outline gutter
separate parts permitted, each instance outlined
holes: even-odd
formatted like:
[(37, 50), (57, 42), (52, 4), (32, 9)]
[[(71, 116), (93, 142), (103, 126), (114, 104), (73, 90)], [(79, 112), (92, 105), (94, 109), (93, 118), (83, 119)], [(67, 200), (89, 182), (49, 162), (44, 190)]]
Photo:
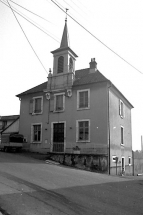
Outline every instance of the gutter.
[(108, 117), (107, 115), (108, 119), (108, 172), (110, 176), (110, 120), (109, 107), (109, 89), (111, 88), (112, 84), (110, 81), (110, 85), (108, 87)]

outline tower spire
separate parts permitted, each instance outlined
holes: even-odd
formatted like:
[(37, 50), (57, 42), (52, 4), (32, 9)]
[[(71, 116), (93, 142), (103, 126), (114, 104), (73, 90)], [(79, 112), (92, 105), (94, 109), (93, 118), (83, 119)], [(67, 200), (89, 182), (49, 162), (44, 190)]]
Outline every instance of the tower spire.
[(63, 33), (61, 42), (60, 47), (61, 48), (65, 48), (69, 47), (69, 38), (68, 34), (67, 21), (67, 11), (70, 10), (66, 8), (66, 13), (65, 24)]
[(69, 9), (67, 7), (66, 10), (66, 15), (65, 22), (67, 22), (67, 13)]

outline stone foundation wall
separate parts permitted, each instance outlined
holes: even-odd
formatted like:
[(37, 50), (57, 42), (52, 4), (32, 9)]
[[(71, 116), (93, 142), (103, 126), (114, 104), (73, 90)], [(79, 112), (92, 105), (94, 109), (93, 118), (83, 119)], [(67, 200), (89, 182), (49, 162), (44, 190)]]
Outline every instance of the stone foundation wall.
[(105, 155), (94, 155), (76, 154), (59, 154), (49, 153), (48, 157), (52, 160), (68, 166), (72, 166), (76, 167), (80, 169), (83, 169), (96, 172), (104, 173), (108, 173), (108, 157)]

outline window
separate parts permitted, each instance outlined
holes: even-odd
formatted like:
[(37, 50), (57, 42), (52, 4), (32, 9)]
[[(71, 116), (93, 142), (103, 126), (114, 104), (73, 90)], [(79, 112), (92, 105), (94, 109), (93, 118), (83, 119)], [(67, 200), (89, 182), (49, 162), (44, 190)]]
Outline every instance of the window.
[(73, 61), (71, 57), (70, 56), (69, 65), (69, 70), (72, 70), (73, 68)]
[(87, 90), (81, 90), (77, 91), (77, 109), (88, 109), (89, 108), (90, 94), (89, 96), (90, 92), (89, 89)]
[(77, 120), (77, 139), (76, 137), (77, 142), (89, 142), (90, 140), (90, 121), (88, 120)]
[(65, 98), (64, 93), (60, 94), (55, 94), (55, 106), (54, 110), (58, 112), (60, 111), (64, 111), (65, 106), (64, 108), (65, 104)]
[(131, 157), (129, 155), (128, 160), (129, 167), (131, 164)]
[(31, 130), (31, 136), (32, 142), (41, 142), (42, 140), (42, 124), (33, 124)]
[(120, 99), (119, 112), (120, 115), (123, 119), (124, 115), (124, 104)]
[(64, 67), (64, 57), (62, 56), (61, 55), (58, 59), (58, 69), (57, 73), (63, 73)]
[(124, 129), (125, 128), (121, 127), (121, 145), (124, 145)]
[(4, 129), (7, 125), (7, 121), (3, 121), (3, 127)]
[(0, 129), (5, 129), (7, 125), (7, 121), (0, 121)]
[(34, 97), (36, 98), (32, 98), (34, 99), (33, 102), (34, 102), (33, 105), (34, 105), (33, 108), (33, 113), (36, 114), (41, 114), (43, 110), (43, 97)]

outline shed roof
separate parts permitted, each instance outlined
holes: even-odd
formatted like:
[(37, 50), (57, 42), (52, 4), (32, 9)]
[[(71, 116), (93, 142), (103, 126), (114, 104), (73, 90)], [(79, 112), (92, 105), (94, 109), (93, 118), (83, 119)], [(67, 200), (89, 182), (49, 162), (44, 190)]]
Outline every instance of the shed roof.
[(19, 115), (10, 115), (8, 116), (0, 116), (0, 121), (14, 120), (18, 119), (19, 117)]

